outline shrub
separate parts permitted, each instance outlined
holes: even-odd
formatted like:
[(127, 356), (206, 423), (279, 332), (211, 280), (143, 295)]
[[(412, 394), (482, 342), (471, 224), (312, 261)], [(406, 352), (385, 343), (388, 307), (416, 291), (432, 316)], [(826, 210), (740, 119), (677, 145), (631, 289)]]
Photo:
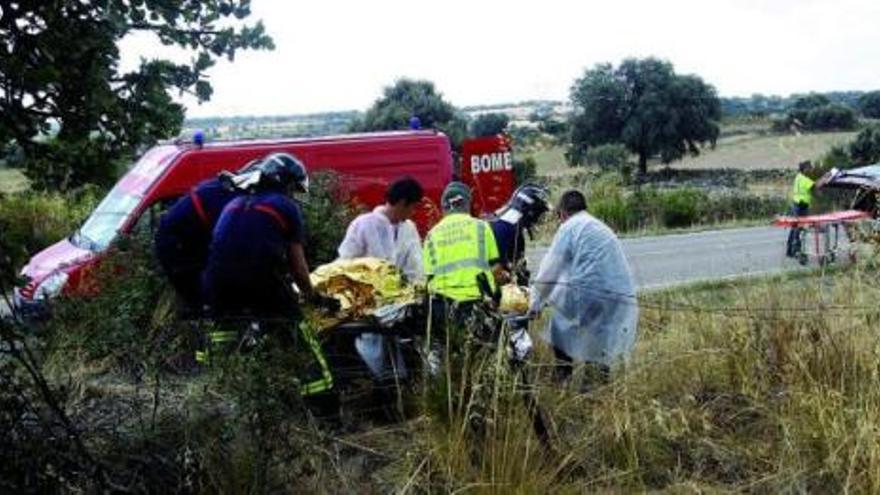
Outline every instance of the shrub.
[(833, 146), (821, 159), (819, 164), (820, 168), (826, 171), (832, 168), (845, 169), (851, 168), (853, 165), (852, 159), (845, 146)]
[(856, 137), (854, 141), (849, 144), (849, 152), (855, 165), (866, 165), (880, 162), (880, 126), (871, 126), (861, 131)]
[(321, 171), (310, 176), (310, 194), (302, 201), (303, 215), (306, 226), (306, 243), (305, 248), (307, 260), (311, 268), (327, 263), (337, 258), (337, 248), (343, 239), (349, 223), (354, 219), (358, 212), (351, 197), (338, 174), (328, 171)]
[(665, 227), (685, 227), (690, 226), (698, 222), (701, 212), (701, 205), (705, 202), (706, 198), (705, 193), (695, 189), (687, 188), (677, 190), (667, 191), (660, 195), (660, 205), (662, 213), (662, 222)]
[(604, 170), (612, 170), (617, 171), (627, 164), (630, 154), (626, 147), (621, 144), (606, 144), (590, 148), (586, 153), (586, 162), (591, 165), (595, 165)]
[(880, 118), (880, 91), (873, 91), (862, 95), (859, 99), (859, 108), (863, 115), (868, 118)]
[(78, 356), (86, 362), (102, 362), (109, 368), (140, 373), (148, 367), (152, 351), (156, 351), (156, 355), (165, 355), (169, 348), (151, 349), (150, 339), (173, 315), (173, 298), (169, 297), (160, 305), (160, 299), (167, 286), (159, 271), (152, 253), (152, 239), (145, 233), (126, 239), (110, 250), (89, 276), (99, 290), (87, 297), (58, 298), (54, 303), (51, 317), (40, 330), (49, 348), (58, 351), (49, 353), (48, 368), (59, 373), (66, 373), (73, 364), (70, 356)]
[(23, 192), (0, 196), (0, 283), (7, 287), (12, 284), (18, 271), (31, 255), (72, 233), (97, 204), (99, 190), (91, 188), (87, 188), (74, 193), (63, 194), (53, 193)]
[(808, 130), (845, 130), (854, 129), (857, 124), (857, 118), (854, 110), (846, 106), (836, 104), (832, 104), (810, 110), (806, 115), (805, 125)]
[(630, 231), (637, 227), (637, 215), (630, 202), (622, 195), (599, 198), (588, 202), (588, 209), (590, 213), (601, 220), (614, 230), (620, 232), (625, 232)]
[(515, 158), (513, 162), (513, 168), (516, 184), (520, 185), (532, 181), (537, 174), (537, 162), (533, 157), (529, 156), (523, 158)]
[(508, 115), (503, 113), (488, 113), (477, 116), (470, 124), (470, 135), (477, 137), (493, 136), (503, 133), (507, 129), (510, 119)]
[(784, 196), (762, 195), (747, 193), (735, 188), (717, 190), (708, 193), (693, 187), (666, 188), (653, 186), (631, 191), (624, 187), (618, 174), (606, 174), (588, 180), (587, 194), (588, 210), (617, 232), (630, 232), (644, 229), (665, 228), (677, 228), (741, 220), (767, 219), (786, 211), (789, 202)]

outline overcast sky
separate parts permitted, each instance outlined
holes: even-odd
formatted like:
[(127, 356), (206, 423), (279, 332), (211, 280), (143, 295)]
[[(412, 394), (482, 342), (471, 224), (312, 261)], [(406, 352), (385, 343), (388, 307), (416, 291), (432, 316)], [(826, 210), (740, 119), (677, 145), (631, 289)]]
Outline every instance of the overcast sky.
[[(234, 63), (221, 62), (209, 72), (215, 92), (211, 101), (200, 106), (186, 99), (190, 116), (273, 115), (367, 108), (379, 95), (382, 88), (402, 76), (432, 80), (449, 101), (458, 106), (511, 102), (532, 99), (567, 99), (570, 85), (585, 69), (599, 62), (619, 63), (625, 57), (657, 56), (671, 61), (679, 73), (696, 73), (726, 96), (840, 90), (880, 89), (880, 0), (634, 0), (574, 1), (450, 0), (435, 2), (412, 0), (321, 0), (309, 2), (293, 0), (253, 0), (253, 19), (262, 19), (277, 48), (270, 52), (241, 52)], [(123, 40), (123, 67), (132, 67), (141, 57), (180, 56), (144, 35)]]

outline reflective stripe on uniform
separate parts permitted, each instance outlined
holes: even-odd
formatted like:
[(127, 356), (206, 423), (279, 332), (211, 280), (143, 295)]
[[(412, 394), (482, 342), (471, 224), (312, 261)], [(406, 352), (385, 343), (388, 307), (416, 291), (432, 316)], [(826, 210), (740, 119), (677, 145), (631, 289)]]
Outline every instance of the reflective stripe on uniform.
[(205, 364), (208, 362), (209, 358), (209, 353), (206, 351), (196, 351), (195, 354), (195, 359), (197, 363), (201, 364)]
[(483, 223), (477, 223), (477, 228), (478, 254), (484, 262), (486, 270), (488, 268), (488, 259), (486, 245), (486, 225)]
[(213, 344), (228, 343), (237, 340), (238, 336), (238, 332), (234, 331), (215, 331), (208, 334), (209, 339), (212, 345)]
[[(433, 240), (429, 237), (426, 241), (426, 245), (428, 250), (429, 264), (430, 267), (437, 267), (437, 260), (436, 249), (434, 245)], [(430, 271), (433, 272), (433, 270)]]
[(311, 330), (307, 325), (300, 324), (300, 332), (318, 363), (321, 370), (321, 378), (312, 381), (301, 385), (299, 391), (300, 396), (307, 396), (322, 393), (331, 390), (334, 384), (332, 374), (323, 352), (319, 343)]
[(203, 226), (209, 231), (211, 230), (212, 223), (205, 210), (201, 201), (201, 199), (198, 195), (195, 189), (190, 191), (189, 196), (197, 215), (202, 222)]
[(488, 270), (490, 267), (488, 263), (485, 259), (473, 258), (469, 259), (464, 259), (442, 265), (433, 269), (433, 275), (444, 275), (462, 269), (471, 268), (475, 268), (483, 270)]

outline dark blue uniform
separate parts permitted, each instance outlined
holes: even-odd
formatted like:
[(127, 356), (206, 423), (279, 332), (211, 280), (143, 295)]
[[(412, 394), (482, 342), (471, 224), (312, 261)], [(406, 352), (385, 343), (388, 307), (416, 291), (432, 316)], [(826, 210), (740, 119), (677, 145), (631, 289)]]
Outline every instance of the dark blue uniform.
[(178, 200), (163, 216), (155, 236), (155, 247), (157, 256), (162, 267), (174, 287), (187, 304), (194, 308), (201, 307), (201, 274), (206, 265), (209, 246), (213, 229), (224, 207), (240, 193), (224, 188), (219, 179), (211, 179), (200, 183), (190, 192)]
[(304, 243), (304, 224), (301, 211), (296, 202), (281, 194), (270, 191), (237, 198), (225, 207), (214, 230), (207, 266), (203, 278), (206, 299), (218, 315), (240, 315), (247, 311), (257, 316), (290, 316), (296, 313), (297, 307), (290, 285), (290, 265), (289, 254), (291, 243)]
[(516, 225), (510, 223), (496, 218), (490, 222), (498, 248), (500, 262), (509, 268), (523, 257), (525, 249), (525, 239), (520, 228)]

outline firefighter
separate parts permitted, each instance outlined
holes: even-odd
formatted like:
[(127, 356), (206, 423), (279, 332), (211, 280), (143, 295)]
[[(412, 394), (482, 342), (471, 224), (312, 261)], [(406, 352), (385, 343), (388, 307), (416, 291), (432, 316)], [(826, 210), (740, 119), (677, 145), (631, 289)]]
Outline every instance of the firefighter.
[[(303, 300), (330, 307), (330, 299), (317, 297), (313, 291), (304, 252), (305, 228), (300, 206), (291, 196), (296, 192), (307, 193), (309, 181), (305, 166), (297, 158), (285, 153), (272, 153), (252, 168), (260, 174), (252, 193), (239, 196), (225, 207), (214, 230), (206, 269), (203, 276), (205, 297), (216, 317), (249, 316), (268, 321), (267, 326), (273, 329), (283, 328), (281, 335), (290, 335), (289, 328), (297, 328), (318, 362), (320, 376), (304, 385), (300, 392), (305, 396), (328, 391), (332, 386), (332, 376), (319, 345), (307, 327), (303, 325), (299, 304), (300, 297), (294, 292), (291, 281), (295, 283)], [(236, 337), (228, 332), (214, 332), (209, 337), (209, 350)]]
[(506, 204), (496, 212), (495, 218), (491, 222), (492, 229), (498, 246), (500, 260), (506, 271), (517, 274), (517, 282), (522, 285), (527, 284), (529, 276), (525, 263), (526, 231), (531, 235), (531, 229), (542, 217), (549, 210), (547, 190), (540, 186), (527, 184), (517, 188)]
[(308, 192), (308, 176), (304, 165), (297, 158), (285, 153), (273, 153), (253, 167), (260, 173), (252, 194), (243, 195), (230, 202), (224, 209), (214, 230), (206, 269), (203, 276), (205, 298), (216, 315), (240, 315), (245, 313), (264, 318), (291, 316), (298, 316), (297, 298), (290, 285), (291, 279), (307, 301), (313, 294), (304, 253), (304, 222), (299, 204), (291, 197), (294, 192)]
[(155, 235), (155, 249), (158, 260), (163, 270), (187, 311), (196, 312), (202, 309), (201, 273), (205, 268), (213, 229), (224, 207), (241, 193), (231, 186), (221, 177), (203, 181), (182, 197), (163, 215)]
[(471, 193), (467, 185), (459, 182), (452, 182), (445, 189), (441, 197), (441, 205), (445, 217), (427, 234), (423, 248), (423, 256), (431, 302), (432, 320), (439, 330), (445, 329), (445, 322), (451, 317), (455, 323), (462, 323), (475, 303), (483, 299), (486, 291), (497, 295), (496, 274), (500, 272), (499, 253), (494, 235), (489, 224), (470, 215)]

